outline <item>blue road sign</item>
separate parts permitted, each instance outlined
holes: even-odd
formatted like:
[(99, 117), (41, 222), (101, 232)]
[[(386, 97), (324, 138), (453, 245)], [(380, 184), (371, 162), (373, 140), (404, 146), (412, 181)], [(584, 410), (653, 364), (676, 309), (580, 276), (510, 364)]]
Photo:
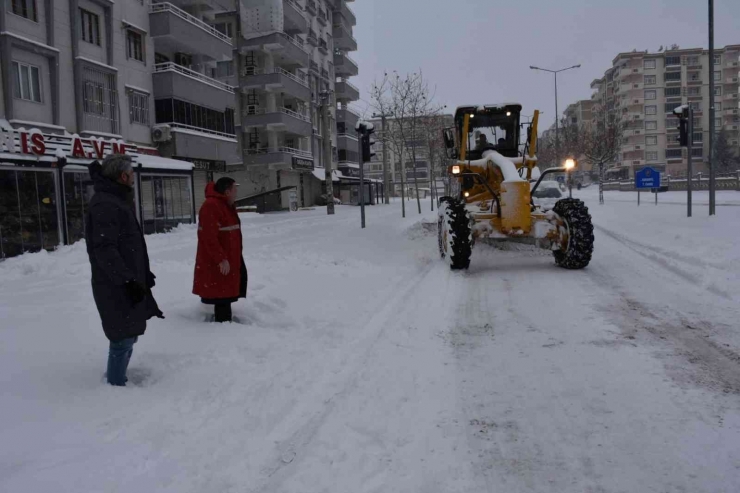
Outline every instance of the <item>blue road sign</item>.
[(646, 167), (635, 173), (635, 185), (637, 189), (648, 189), (659, 188), (661, 185), (661, 177), (660, 172), (650, 167)]

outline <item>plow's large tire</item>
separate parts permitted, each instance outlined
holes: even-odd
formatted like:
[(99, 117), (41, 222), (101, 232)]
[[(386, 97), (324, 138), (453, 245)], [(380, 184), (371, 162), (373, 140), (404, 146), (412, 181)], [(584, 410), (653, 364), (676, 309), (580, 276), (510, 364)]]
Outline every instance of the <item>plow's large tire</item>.
[(448, 261), (452, 270), (461, 270), (469, 267), (472, 250), (472, 232), (470, 226), (470, 218), (464, 204), (458, 200), (448, 197), (443, 197), (440, 201), (438, 224), (438, 241), (440, 256)]
[(569, 239), (567, 248), (563, 250), (557, 250), (553, 252), (557, 266), (573, 270), (585, 268), (590, 262), (592, 257), (594, 241), (592, 219), (586, 206), (580, 199), (563, 199), (557, 202), (553, 210), (568, 226), (569, 234)]

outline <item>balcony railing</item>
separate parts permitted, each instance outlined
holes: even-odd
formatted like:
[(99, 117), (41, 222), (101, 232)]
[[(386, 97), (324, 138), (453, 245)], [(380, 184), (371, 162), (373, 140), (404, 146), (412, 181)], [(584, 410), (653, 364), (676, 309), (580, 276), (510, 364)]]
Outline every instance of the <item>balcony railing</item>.
[(737, 77), (730, 77), (732, 78), (727, 78), (726, 81), (727, 84), (736, 84), (738, 83), (740, 79)]
[(232, 86), (206, 76), (200, 73), (171, 62), (167, 62), (165, 63), (155, 64), (153, 73), (176, 72), (187, 77), (195, 79), (219, 89), (232, 93), (236, 92)]
[(314, 61), (311, 61), (309, 67), (310, 67), (310, 71), (316, 72), (317, 74), (320, 73), (318, 64)]
[(280, 108), (281, 112), (297, 119), (304, 121), (308, 123), (311, 123), (311, 118), (305, 115), (286, 108)]
[(306, 49), (302, 40), (298, 38), (295, 38), (283, 32), (279, 32), (278, 35), (293, 44), (307, 54), (309, 53)]
[(305, 6), (306, 11), (307, 11), (313, 15), (316, 15), (317, 11), (317, 7), (315, 1), (313, 0), (306, 0), (306, 8)]
[(231, 37), (230, 38), (211, 26), (174, 5), (168, 2), (159, 2), (150, 4), (150, 13), (169, 12), (177, 16), (199, 28), (230, 45), (232, 45)]
[(268, 148), (246, 149), (245, 152), (246, 155), (263, 155), (281, 153), (289, 154), (304, 158), (313, 159), (313, 154), (309, 151), (305, 151), (298, 149), (283, 146), (283, 147), (272, 148)]
[(305, 76), (297, 75), (289, 72), (284, 69), (277, 67), (270, 71), (266, 71), (265, 69), (256, 67), (245, 67), (242, 72), (242, 76), (246, 77), (251, 76), (259, 75), (276, 74), (280, 74), (287, 77), (303, 86), (308, 88), (310, 87), (307, 80)]
[(178, 123), (169, 122), (171, 123), (165, 123), (169, 126), (174, 129), (180, 128), (185, 130), (198, 132), (204, 134), (208, 134), (231, 139), (235, 139), (237, 135), (212, 130), (194, 126)]
[(328, 17), (327, 13), (324, 9), (320, 8), (319, 7), (317, 17), (318, 21), (325, 25), (328, 23)]

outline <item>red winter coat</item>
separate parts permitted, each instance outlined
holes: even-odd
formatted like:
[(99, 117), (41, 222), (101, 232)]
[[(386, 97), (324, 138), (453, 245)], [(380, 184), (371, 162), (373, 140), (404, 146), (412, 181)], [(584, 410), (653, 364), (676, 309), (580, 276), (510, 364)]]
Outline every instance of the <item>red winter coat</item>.
[[(206, 185), (206, 199), (199, 212), (198, 237), (198, 244), (195, 268), (193, 293), (206, 300), (236, 299), (246, 297), (246, 271), (242, 258), (242, 240), (241, 223), (235, 208), (228, 204), (227, 198), (215, 190), (215, 185), (212, 181)], [(219, 265), (224, 260), (229, 260), (230, 272), (225, 276), (220, 272)]]

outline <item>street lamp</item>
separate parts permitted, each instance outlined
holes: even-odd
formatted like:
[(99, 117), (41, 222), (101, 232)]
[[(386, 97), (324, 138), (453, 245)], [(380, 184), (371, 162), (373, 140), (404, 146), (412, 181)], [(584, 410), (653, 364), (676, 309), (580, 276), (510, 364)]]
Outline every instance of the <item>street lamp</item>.
[(530, 66), (530, 69), (534, 70), (538, 70), (548, 72), (554, 74), (555, 86), (555, 113), (556, 135), (556, 141), (555, 145), (556, 151), (556, 163), (560, 163), (559, 156), (559, 119), (557, 89), (557, 74), (565, 71), (581, 67), (581, 63), (573, 66), (557, 70), (553, 70), (541, 68), (534, 66)]

